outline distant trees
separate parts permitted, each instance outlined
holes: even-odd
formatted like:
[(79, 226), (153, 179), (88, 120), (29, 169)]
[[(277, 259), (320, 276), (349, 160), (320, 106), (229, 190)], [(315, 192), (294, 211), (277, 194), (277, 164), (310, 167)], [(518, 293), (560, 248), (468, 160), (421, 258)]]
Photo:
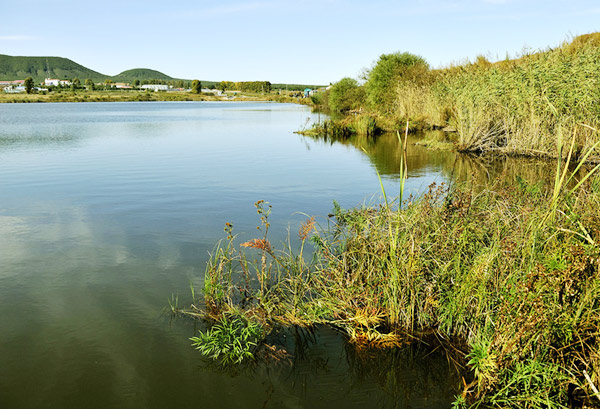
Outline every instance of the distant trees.
[(94, 82), (89, 78), (87, 78), (84, 83), (87, 90), (90, 91), (94, 90), (95, 88)]
[(364, 90), (355, 79), (346, 77), (331, 86), (328, 97), (328, 104), (330, 109), (337, 112), (345, 112), (358, 107), (364, 102)]
[(198, 80), (196, 79), (192, 81), (192, 86), (191, 88), (193, 93), (200, 94), (202, 89), (202, 83)]
[(34, 81), (32, 77), (28, 77), (24, 80), (24, 84), (25, 90), (27, 94), (31, 94), (33, 90), (34, 86)]
[(220, 91), (233, 90), (235, 87), (235, 83), (234, 83), (230, 81), (220, 81), (220, 82), (216, 84), (217, 89), (222, 90)]
[(252, 81), (240, 82), (222, 81), (216, 84), (216, 88), (222, 91), (231, 90), (235, 90), (243, 92), (266, 93), (271, 92), (272, 88), (272, 84), (268, 81)]
[(135, 79), (133, 82), (133, 86), (137, 88), (138, 87), (140, 86), (140, 81), (139, 79)]

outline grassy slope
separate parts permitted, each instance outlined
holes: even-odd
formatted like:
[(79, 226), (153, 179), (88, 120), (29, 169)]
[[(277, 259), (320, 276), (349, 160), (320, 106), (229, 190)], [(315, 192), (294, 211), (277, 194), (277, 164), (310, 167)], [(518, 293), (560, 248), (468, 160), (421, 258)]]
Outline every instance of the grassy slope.
[(118, 82), (132, 82), (137, 79), (139, 80), (152, 79), (162, 80), (169, 81), (175, 79), (161, 72), (155, 70), (144, 68), (136, 68), (121, 72), (121, 73), (112, 77), (112, 80)]
[[(82, 81), (89, 78), (96, 82), (103, 82), (106, 78), (116, 82), (126, 82), (131, 83), (135, 80), (159, 80), (168, 81), (181, 80), (158, 71), (146, 68), (136, 68), (124, 71), (114, 76), (106, 75), (90, 69), (66, 58), (58, 57), (46, 57), (12, 56), (0, 54), (0, 80), (21, 80), (31, 76), (36, 82), (40, 82), (47, 78), (71, 79), (78, 78)], [(313, 89), (319, 87), (315, 85), (289, 84), (273, 84), (273, 89), (303, 90), (307, 88)], [(200, 80), (204, 87), (213, 87), (217, 81)], [(189, 79), (182, 79), (188, 82)]]
[(66, 58), (58, 57), (29, 57), (0, 55), (0, 79), (5, 80), (23, 79), (30, 76), (37, 82), (42, 82), (46, 77), (65, 79), (80, 78), (82, 81), (88, 77), (95, 81), (101, 81), (109, 76), (94, 71)]
[[(458, 150), (469, 152), (490, 152), (521, 155), (555, 157), (557, 153), (557, 140), (577, 134), (575, 155), (588, 150), (600, 137), (600, 85), (600, 33), (591, 33), (576, 38), (555, 48), (525, 55), (515, 59), (491, 63), (481, 56), (476, 62), (434, 70), (426, 70), (394, 79), (396, 86), (385, 89), (391, 104), (370, 105), (366, 89), (366, 100), (356, 100), (354, 104), (362, 107), (362, 115), (350, 115), (334, 124), (329, 130), (344, 133), (360, 133), (366, 129), (402, 130), (408, 118), (412, 129), (446, 127), (456, 130), (454, 141)], [(588, 158), (592, 162), (600, 162), (600, 153), (596, 152)], [(362, 125), (370, 121), (374, 121), (373, 126), (366, 128)]]

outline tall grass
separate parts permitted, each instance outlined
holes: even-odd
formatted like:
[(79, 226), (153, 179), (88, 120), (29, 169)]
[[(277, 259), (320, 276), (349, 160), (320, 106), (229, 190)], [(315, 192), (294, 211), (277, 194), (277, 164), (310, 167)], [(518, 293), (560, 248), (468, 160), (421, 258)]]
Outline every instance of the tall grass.
[[(482, 60), (477, 63), (430, 71), (427, 78), (420, 81), (400, 81), (397, 91), (397, 115), (401, 117), (419, 118), (432, 125), (444, 126), (449, 125), (457, 130), (459, 149), (465, 151), (493, 151), (502, 153), (555, 156), (557, 151), (556, 134), (570, 136), (579, 123), (585, 123), (597, 129), (600, 124), (600, 82), (597, 74), (600, 70), (600, 32), (595, 34), (576, 38), (570, 45), (566, 43), (552, 50), (524, 55), (516, 60), (507, 60), (492, 64)], [(590, 129), (579, 131), (574, 155), (588, 150), (599, 138), (598, 133)], [(587, 159), (594, 161), (600, 160), (598, 152)]]

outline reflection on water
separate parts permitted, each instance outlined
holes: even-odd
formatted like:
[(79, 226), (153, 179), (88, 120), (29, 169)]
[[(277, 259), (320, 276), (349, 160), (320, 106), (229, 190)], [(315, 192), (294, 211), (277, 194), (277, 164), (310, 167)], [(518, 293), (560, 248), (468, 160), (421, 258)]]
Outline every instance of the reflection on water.
[[(306, 212), (324, 222), (334, 199), (345, 208), (380, 198), (377, 169), (383, 176), (387, 192), (398, 190), (398, 146), (395, 136), (335, 143), (298, 136), (293, 133), (313, 116), (305, 106), (262, 103), (91, 103), (0, 105), (0, 328), (0, 407), (97, 408), (182, 407), (240, 408), (255, 407), (289, 408), (300, 407), (449, 407), (458, 384), (456, 372), (439, 350), (430, 354), (420, 346), (368, 356), (355, 352), (338, 333), (322, 328), (310, 335), (278, 334), (279, 342), (291, 352), (292, 365), (260, 365), (250, 371), (224, 372), (207, 365), (189, 343), (202, 323), (182, 319), (170, 320), (164, 309), (171, 294), (178, 294), (181, 304), (189, 302), (189, 283), (201, 289), (204, 266), (215, 243), (223, 237), (223, 223), (232, 221), (242, 240), (253, 238), (257, 221), (253, 203), (261, 198), (272, 203), (271, 240), (277, 244), (297, 229)], [(447, 181), (452, 174), (468, 179), (480, 166), (490, 169), (490, 178), (503, 172), (518, 174), (514, 164), (490, 165), (443, 152), (433, 152), (410, 144), (408, 191), (417, 194), (433, 182)]]
[[(483, 156), (460, 154), (456, 152), (430, 149), (420, 144), (423, 139), (444, 139), (444, 133), (440, 131), (432, 131), (409, 136), (407, 147), (407, 164), (409, 180), (438, 173), (444, 176), (437, 181), (445, 181), (449, 180), (470, 183), (476, 186), (489, 186), (495, 183), (510, 185), (516, 183), (518, 178), (534, 183), (552, 181), (556, 164), (547, 161), (534, 159), (489, 155)], [(333, 139), (327, 136), (319, 137), (305, 137), (330, 146), (339, 145), (352, 147), (366, 154), (373, 165), (381, 175), (391, 178), (399, 178), (401, 155), (400, 143), (396, 134), (388, 133), (373, 137), (361, 136), (357, 135), (344, 139)]]

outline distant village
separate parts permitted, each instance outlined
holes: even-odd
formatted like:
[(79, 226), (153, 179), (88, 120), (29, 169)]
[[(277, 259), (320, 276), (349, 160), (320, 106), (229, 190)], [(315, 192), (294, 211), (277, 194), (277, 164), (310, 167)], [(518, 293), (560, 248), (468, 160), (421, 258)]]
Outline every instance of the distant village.
[[(135, 84), (108, 81), (98, 83), (88, 84), (75, 83), (76, 88), (85, 89), (104, 89), (141, 90), (175, 92), (190, 92), (191, 88), (176, 88), (170, 85), (162, 84)], [(33, 87), (36, 92), (48, 92), (53, 89), (72, 88), (75, 80), (71, 80), (50, 78), (46, 78), (43, 82)], [(25, 80), (15, 80), (13, 81), (0, 81), (0, 88), (6, 93), (26, 93)], [(213, 93), (216, 95), (221, 95), (221, 91), (216, 89), (202, 89), (202, 92)]]
[[(193, 92), (192, 88), (176, 87), (166, 84), (154, 84), (142, 83), (137, 79), (133, 84), (108, 80), (103, 82), (95, 83), (88, 79), (83, 84), (77, 79), (70, 80), (64, 79), (46, 78), (43, 82), (34, 85), (32, 91), (36, 93), (47, 93), (57, 90), (68, 89), (75, 90), (79, 89), (84, 90), (137, 90), (157, 92)], [(257, 84), (255, 82), (236, 83), (225, 81), (215, 84), (215, 88), (201, 88), (200, 92), (217, 96), (227, 95), (227, 94), (254, 90), (245, 89), (244, 84)], [(11, 81), (0, 81), (0, 88), (4, 93), (15, 94), (27, 92), (27, 88), (24, 80), (15, 80)], [(279, 89), (278, 94), (286, 93), (291, 96), (308, 98), (316, 93), (326, 91), (325, 87), (317, 89), (306, 88), (302, 91), (290, 91)], [(264, 92), (271, 92), (271, 84), (267, 82), (263, 82), (269, 86), (267, 90), (264, 86), (260, 89)]]

